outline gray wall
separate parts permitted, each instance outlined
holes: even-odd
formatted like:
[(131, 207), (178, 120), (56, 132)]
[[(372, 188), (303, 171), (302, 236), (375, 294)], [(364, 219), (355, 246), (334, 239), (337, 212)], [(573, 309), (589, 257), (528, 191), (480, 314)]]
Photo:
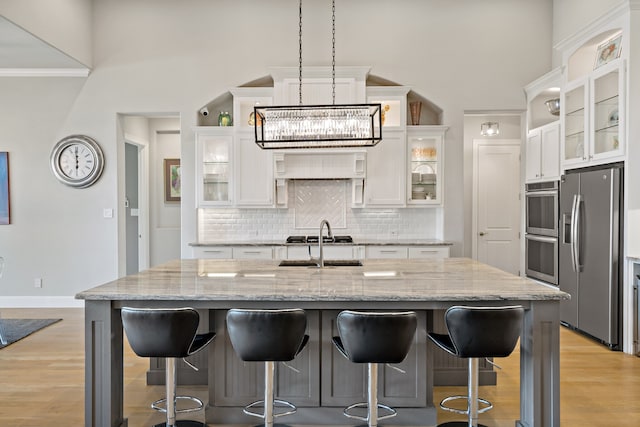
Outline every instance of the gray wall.
[[(268, 74), (268, 66), (297, 66), (297, 2), (293, 0), (241, 0), (230, 2), (199, 0), (142, 0), (120, 1), (96, 0), (93, 5), (93, 69), (88, 78), (0, 78), (0, 148), (11, 153), (12, 226), (0, 227), (0, 253), (6, 260), (5, 274), (0, 281), (0, 296), (71, 296), (78, 291), (115, 278), (124, 273), (124, 225), (120, 225), (124, 190), (124, 147), (118, 114), (165, 113), (180, 114), (182, 168), (184, 177), (194, 173), (194, 131), (198, 109), (228, 89)], [(470, 214), (464, 204), (464, 111), (525, 109), (523, 86), (551, 69), (552, 25), (564, 25), (553, 16), (552, 0), (403, 0), (351, 0), (337, 2), (337, 65), (371, 65), (371, 73), (408, 86), (444, 109), (444, 124), (451, 126), (447, 136), (445, 239), (455, 242), (453, 255), (462, 255), (468, 245), (465, 227)], [(49, 152), (57, 140), (72, 133), (85, 133), (97, 139), (105, 151), (106, 167), (103, 177), (91, 188), (80, 190), (65, 187), (55, 181), (48, 167)], [(304, 2), (304, 65), (328, 65), (330, 61), (330, 1)], [(190, 253), (189, 243), (196, 240), (195, 188), (183, 186), (180, 249), (184, 255)], [(103, 208), (115, 209), (114, 219), (102, 218)], [(33, 277), (44, 277), (43, 289), (33, 288)]]

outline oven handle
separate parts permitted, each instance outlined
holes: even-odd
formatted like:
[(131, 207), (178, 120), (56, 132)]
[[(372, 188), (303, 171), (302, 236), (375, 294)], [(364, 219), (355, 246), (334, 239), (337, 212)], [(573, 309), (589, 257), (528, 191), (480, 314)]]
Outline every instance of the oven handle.
[(577, 195), (574, 194), (573, 199), (571, 213), (571, 220), (570, 235), (571, 247), (570, 245), (571, 253), (571, 258), (572, 268), (574, 272), (577, 272), (577, 269), (575, 253), (575, 223), (576, 207)]
[(529, 240), (542, 242), (547, 243), (557, 243), (557, 238), (555, 237), (542, 236), (529, 234), (525, 234), (525, 238)]
[(537, 190), (535, 191), (527, 191), (525, 192), (526, 196), (537, 196), (558, 195), (558, 190)]

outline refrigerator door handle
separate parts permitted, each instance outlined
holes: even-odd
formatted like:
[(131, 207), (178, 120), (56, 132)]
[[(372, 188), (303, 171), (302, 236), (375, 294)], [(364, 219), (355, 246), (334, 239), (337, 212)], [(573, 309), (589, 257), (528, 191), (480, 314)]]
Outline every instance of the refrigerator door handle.
[(580, 273), (582, 266), (580, 260), (580, 233), (581, 213), (580, 207), (582, 203), (582, 197), (579, 193), (576, 197), (576, 207), (574, 223), (573, 222), (574, 230), (574, 238), (573, 243), (574, 247), (575, 265), (576, 266), (575, 271)]
[(573, 199), (571, 213), (570, 236), (571, 247), (570, 245), (571, 252), (571, 262), (573, 271), (577, 273), (576, 252), (576, 248), (575, 244), (576, 236), (576, 231), (575, 227), (576, 221), (576, 215), (577, 195), (574, 194)]

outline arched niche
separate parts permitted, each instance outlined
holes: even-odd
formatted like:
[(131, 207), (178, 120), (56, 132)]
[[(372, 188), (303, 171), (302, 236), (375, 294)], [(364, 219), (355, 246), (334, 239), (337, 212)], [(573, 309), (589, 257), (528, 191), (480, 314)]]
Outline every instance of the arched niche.
[[(567, 81), (571, 81), (587, 75), (594, 70), (596, 62), (598, 47), (604, 43), (622, 34), (622, 28), (615, 28), (603, 32), (593, 37), (579, 47), (569, 55), (567, 63)], [(622, 49), (629, 48), (624, 45), (623, 39)]]

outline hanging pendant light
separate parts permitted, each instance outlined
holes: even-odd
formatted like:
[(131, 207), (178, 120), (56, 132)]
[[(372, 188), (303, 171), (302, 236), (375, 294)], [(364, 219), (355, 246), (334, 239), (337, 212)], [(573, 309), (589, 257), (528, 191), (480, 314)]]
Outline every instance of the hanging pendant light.
[(254, 106), (255, 119), (254, 123), (255, 143), (264, 149), (360, 147), (375, 146), (382, 138), (381, 104), (335, 104), (335, 0), (332, 1), (332, 105), (303, 105), (302, 100), (302, 0), (299, 0), (299, 106)]

